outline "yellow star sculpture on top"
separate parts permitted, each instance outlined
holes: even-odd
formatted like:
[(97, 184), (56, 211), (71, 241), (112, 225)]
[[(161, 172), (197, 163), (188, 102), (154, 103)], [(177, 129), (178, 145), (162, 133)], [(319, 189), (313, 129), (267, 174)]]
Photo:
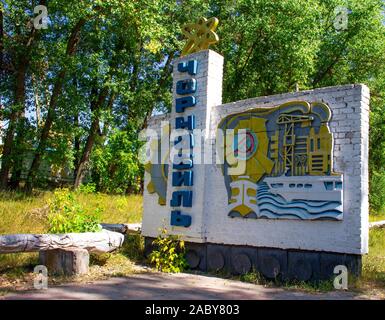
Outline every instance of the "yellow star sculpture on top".
[(219, 38), (215, 31), (218, 25), (219, 21), (217, 18), (213, 17), (209, 19), (204, 18), (200, 18), (197, 23), (193, 23), (187, 24), (182, 27), (182, 33), (187, 37), (187, 42), (185, 46), (182, 51), (182, 56), (193, 53), (203, 50), (208, 49), (210, 45), (218, 42)]

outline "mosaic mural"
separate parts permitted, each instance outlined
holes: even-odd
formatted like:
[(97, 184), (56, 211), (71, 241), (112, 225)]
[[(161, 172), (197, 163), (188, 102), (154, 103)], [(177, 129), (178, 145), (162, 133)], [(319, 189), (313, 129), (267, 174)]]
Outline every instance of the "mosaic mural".
[[(301, 101), (288, 103), (272, 108), (258, 108), (228, 116), (218, 125), (221, 130), (233, 129), (233, 135), (227, 135), (225, 139), (225, 160), (222, 169), (228, 196), (228, 213), (230, 217), (283, 219), (326, 220), (342, 220), (343, 214), (343, 176), (333, 171), (333, 138), (328, 125), (331, 118), (331, 112), (328, 106), (322, 103), (311, 103)], [(240, 159), (247, 164), (242, 172), (235, 173), (230, 171), (239, 164)], [(237, 132), (244, 128), (243, 139)]]

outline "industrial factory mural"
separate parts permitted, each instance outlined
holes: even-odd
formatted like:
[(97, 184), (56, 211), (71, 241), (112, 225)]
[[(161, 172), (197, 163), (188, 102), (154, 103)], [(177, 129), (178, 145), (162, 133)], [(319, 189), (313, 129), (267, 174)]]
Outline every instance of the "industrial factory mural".
[[(225, 159), (222, 170), (228, 195), (228, 215), (232, 217), (281, 219), (326, 220), (343, 220), (343, 175), (333, 171), (333, 137), (330, 132), (328, 124), (331, 119), (331, 112), (328, 106), (322, 103), (310, 103), (301, 101), (288, 103), (272, 108), (258, 108), (228, 116), (221, 121), (218, 128), (224, 130), (233, 129), (233, 135), (227, 134), (225, 140)], [(239, 165), (240, 160), (245, 162), (244, 169), (230, 171)], [(243, 129), (243, 136), (239, 132)]]

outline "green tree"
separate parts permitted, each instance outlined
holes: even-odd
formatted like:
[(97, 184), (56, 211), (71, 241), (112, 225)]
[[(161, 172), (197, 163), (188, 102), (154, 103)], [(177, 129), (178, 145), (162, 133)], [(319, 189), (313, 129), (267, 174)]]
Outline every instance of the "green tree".
[[(88, 172), (101, 190), (112, 192), (132, 190), (140, 182), (143, 171), (136, 161), (135, 153), (138, 147), (138, 132), (147, 125), (147, 121), (154, 111), (169, 111), (171, 106), (172, 60), (179, 55), (184, 43), (180, 26), (201, 16), (216, 16), (221, 20), (218, 30), (221, 40), (213, 49), (225, 56), (224, 83), (224, 102), (303, 89), (360, 82), (368, 84), (371, 90), (370, 170), (381, 175), (385, 171), (384, 118), (385, 53), (384, 1), (334, 0), (224, 0), (153, 0), (127, 1), (119, 0), (49, 1), (3, 0), (0, 5), (0, 90), (1, 118), (8, 124), (2, 135), (2, 165), (0, 175), (0, 188), (10, 186), (17, 188), (27, 170), (26, 192), (45, 181), (43, 166), (71, 169), (75, 187), (82, 183)], [(48, 29), (37, 30), (32, 27), (33, 7), (39, 4), (47, 5), (49, 18)], [(339, 5), (349, 9), (347, 30), (335, 30), (336, 9)]]

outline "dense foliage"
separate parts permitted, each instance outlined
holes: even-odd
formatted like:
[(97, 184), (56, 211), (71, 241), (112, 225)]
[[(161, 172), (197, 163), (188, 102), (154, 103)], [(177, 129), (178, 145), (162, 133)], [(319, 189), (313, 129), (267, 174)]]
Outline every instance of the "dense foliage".
[[(380, 184), (385, 175), (385, 114), (384, 109), (385, 87), (385, 36), (383, 0), (280, 0), (189, 0), (84, 0), (80, 1), (38, 0), (1, 0), (0, 5), (0, 96), (2, 128), (2, 167), (0, 173), (0, 188), (18, 188), (22, 185), (29, 193), (34, 186), (45, 185), (48, 175), (67, 179), (77, 187), (84, 182), (93, 182), (99, 191), (116, 192), (132, 192), (141, 189), (143, 169), (137, 162), (138, 135), (152, 113), (169, 110), (171, 105), (171, 61), (180, 54), (183, 42), (179, 26), (200, 16), (217, 16), (220, 20), (218, 31), (221, 42), (212, 48), (225, 56), (224, 85), (224, 101), (228, 102), (251, 97), (326, 86), (354, 83), (366, 83), (371, 89), (370, 173), (372, 173), (371, 190), (383, 190)], [(46, 29), (35, 29), (31, 20), (35, 15), (32, 8), (40, 4), (48, 7), (48, 24)], [(348, 8), (347, 28), (341, 30), (335, 27), (336, 10), (340, 6)], [(372, 210), (379, 211), (382, 206), (371, 195)]]
[(49, 228), (48, 232), (56, 234), (90, 232), (94, 232), (101, 231), (101, 209), (92, 210), (83, 208), (73, 193), (67, 189), (57, 189), (54, 193), (53, 198), (48, 201), (49, 211), (48, 216), (47, 216)]

